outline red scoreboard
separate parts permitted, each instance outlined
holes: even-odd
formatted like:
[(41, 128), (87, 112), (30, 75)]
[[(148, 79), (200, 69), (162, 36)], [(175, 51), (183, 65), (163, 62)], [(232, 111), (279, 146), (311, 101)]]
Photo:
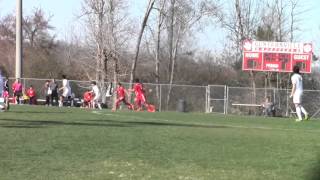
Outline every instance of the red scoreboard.
[(302, 73), (311, 73), (311, 65), (313, 53), (313, 48), (312, 43), (302, 43), (280, 42), (253, 41), (247, 40), (243, 42), (243, 70), (263, 71), (284, 72), (292, 72), (293, 66), (298, 65)]

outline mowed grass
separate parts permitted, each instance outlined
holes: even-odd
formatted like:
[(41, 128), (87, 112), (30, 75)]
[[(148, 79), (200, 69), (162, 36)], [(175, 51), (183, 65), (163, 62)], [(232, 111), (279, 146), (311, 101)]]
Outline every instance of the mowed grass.
[(320, 174), (320, 163), (319, 159), (320, 149), (320, 122), (315, 120), (307, 122), (297, 123), (292, 120), (272, 118), (216, 115), (212, 114), (188, 113), (158, 113), (130, 112), (126, 111), (113, 113), (107, 110), (97, 111), (69, 108), (55, 108), (20, 106), (13, 106), (10, 112), (0, 113), (0, 180), (73, 180), (138, 179), (179, 179), (184, 180), (197, 179), (229, 179), (258, 180), (274, 179), (287, 180), (318, 179)]

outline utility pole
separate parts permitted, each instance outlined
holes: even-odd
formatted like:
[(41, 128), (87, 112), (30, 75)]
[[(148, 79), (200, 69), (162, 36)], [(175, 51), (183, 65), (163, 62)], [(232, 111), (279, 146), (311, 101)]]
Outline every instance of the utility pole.
[(15, 77), (17, 78), (21, 78), (22, 74), (22, 58), (23, 54), (22, 39), (22, 0), (16, 0), (16, 60)]

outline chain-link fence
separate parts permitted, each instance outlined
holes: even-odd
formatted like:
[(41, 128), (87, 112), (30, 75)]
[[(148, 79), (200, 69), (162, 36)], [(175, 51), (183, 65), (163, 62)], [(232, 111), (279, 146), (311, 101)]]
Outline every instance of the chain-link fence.
[(227, 86), (219, 85), (209, 85), (207, 89), (207, 96), (208, 94), (207, 103), (207, 107), (206, 112), (209, 113), (209, 112), (218, 113), (227, 114), (227, 106), (226, 108), (227, 102)]
[[(230, 87), (222, 85), (197, 86), (185, 85), (177, 85), (159, 84), (145, 83), (144, 87), (146, 91), (147, 102), (155, 105), (159, 111), (176, 111), (181, 101), (186, 102), (184, 104), (186, 111), (193, 112), (209, 112), (225, 114), (246, 115), (262, 115), (262, 110), (259, 105), (263, 103), (266, 97), (269, 97), (271, 101), (275, 104), (276, 114), (278, 116), (290, 116), (295, 109), (291, 99), (289, 97), (291, 91), (287, 89), (265, 88), (256, 88), (256, 89), (245, 87)], [(303, 97), (303, 104), (305, 108), (312, 115), (316, 113), (320, 107), (320, 90), (305, 90)], [(39, 99), (45, 99), (45, 93), (44, 86), (47, 79), (39, 79), (23, 78), (21, 81), (24, 88), (26, 89), (32, 85), (36, 91), (37, 97)], [(70, 80), (70, 85), (72, 89), (72, 92), (76, 98), (82, 98), (84, 92), (88, 89), (90, 89), (90, 81), (78, 81)], [(112, 104), (112, 97), (106, 97), (106, 103), (110, 108)], [(57, 84), (61, 87), (61, 80), (56, 80)], [(129, 83), (123, 83), (128, 90), (129, 88)], [(9, 79), (9, 85), (13, 83), (14, 79)]]
[[(144, 83), (144, 87), (146, 91), (146, 95), (148, 103), (156, 105), (157, 109), (160, 111), (176, 111), (179, 101), (184, 100), (185, 104), (186, 111), (193, 112), (205, 112), (206, 110), (207, 95), (206, 94), (207, 87), (205, 86), (176, 85), (160, 84)], [(21, 78), (23, 79), (20, 79), (24, 89), (24, 91), (31, 86), (36, 90), (37, 99), (45, 99), (45, 84), (48, 79)], [(90, 81), (78, 81), (70, 80), (70, 85), (75, 98), (82, 98), (83, 94), (86, 90), (91, 88), (90, 85)], [(112, 97), (105, 97), (107, 106), (111, 108), (112, 102)], [(62, 84), (62, 80), (56, 80), (56, 82), (61, 88)], [(15, 79), (11, 78), (10, 77), (9, 83), (11, 86)], [(126, 88), (129, 89), (129, 83), (123, 83)], [(169, 91), (172, 93), (168, 97)], [(113, 91), (117, 88), (113, 87)], [(9, 93), (12, 94), (12, 92)]]
[[(276, 115), (277, 116), (287, 117), (291, 115), (295, 112), (295, 108), (291, 98), (289, 98), (291, 91), (290, 89), (263, 88), (256, 88), (256, 89), (244, 87), (228, 87), (227, 94), (228, 92), (227, 106), (227, 110), (228, 114), (249, 115), (262, 115), (262, 109), (260, 105), (265, 101), (265, 97), (269, 97), (272, 102), (273, 102), (275, 107)], [(316, 113), (320, 107), (320, 90), (305, 90), (302, 98), (303, 102), (302, 103), (306, 110), (312, 115)], [(320, 115), (320, 114), (317, 114), (316, 117)]]

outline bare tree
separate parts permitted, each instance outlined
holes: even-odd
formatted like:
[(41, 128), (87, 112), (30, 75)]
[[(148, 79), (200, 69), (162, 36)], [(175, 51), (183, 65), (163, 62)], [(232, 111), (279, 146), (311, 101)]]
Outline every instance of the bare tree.
[[(244, 30), (245, 24), (243, 21), (251, 21), (248, 18), (244, 19), (242, 14), (243, 12), (241, 11), (243, 11), (240, 5), (240, 1), (238, 0), (235, 1), (235, 6), (237, 17), (238, 26), (239, 32), (239, 39), (240, 41), (238, 42), (239, 44), (245, 40), (247, 38), (245, 34), (245, 28)], [(256, 104), (256, 85), (255, 76), (255, 72), (251, 71), (250, 70), (250, 75), (252, 84), (253, 92), (253, 99), (254, 101), (252, 103)], [(250, 14), (251, 8), (251, 3), (250, 1), (248, 8), (249, 6), (247, 14)]]
[[(147, 24), (151, 11), (152, 10), (155, 3), (155, 0), (149, 0), (148, 3), (147, 9), (146, 9), (143, 20), (141, 24), (140, 31), (138, 37), (136, 46), (135, 55), (134, 59), (132, 63), (130, 77), (130, 84), (129, 86), (131, 87), (135, 77), (135, 73), (138, 60), (140, 50), (140, 46), (145, 29), (145, 28), (147, 25)], [(128, 98), (131, 99), (131, 96)]]
[[(57, 44), (55, 40), (55, 35), (52, 35), (50, 31), (54, 29), (50, 24), (50, 17), (46, 17), (45, 13), (41, 9), (37, 9), (30, 14), (25, 16), (23, 20), (23, 25), (24, 35), (23, 39), (24, 47), (24, 77), (40, 77), (45, 78), (49, 76), (57, 76), (57, 70), (59, 67), (57, 59), (55, 55), (57, 48)], [(15, 48), (15, 16), (12, 14), (8, 14), (8, 15), (0, 19), (0, 39), (1, 43), (0, 51), (1, 57), (0, 64), (2, 64), (7, 68), (10, 75), (12, 75), (12, 71), (14, 66), (14, 55), (13, 51)]]
[[(106, 0), (84, 0), (82, 10), (83, 8), (83, 16), (86, 16), (86, 24), (88, 24), (88, 30), (90, 34), (88, 37), (91, 41), (88, 43), (94, 47), (92, 53), (93, 58), (94, 56), (95, 62), (95, 79), (101, 88), (102, 89), (104, 89), (105, 85), (106, 77), (107, 73), (107, 69), (105, 65), (105, 61), (107, 61), (107, 59), (105, 59), (104, 52), (106, 49), (106, 42), (105, 44), (106, 37), (105, 33), (104, 33), (106, 29), (106, 15), (107, 13)], [(85, 64), (89, 64), (91, 63), (87, 63)]]
[(242, 49), (242, 41), (246, 39), (253, 39), (254, 33), (258, 27), (261, 20), (261, 15), (260, 13), (264, 5), (264, 1), (257, 3), (253, 0), (245, 0), (241, 1), (239, 0), (235, 0), (231, 3), (233, 8), (227, 12), (222, 13), (220, 20), (224, 29), (229, 30), (229, 34), (228, 38), (234, 43), (236, 51), (237, 56), (240, 57)]
[[(48, 36), (48, 30), (52, 30), (55, 28), (49, 24), (50, 21), (52, 16), (49, 16), (47, 19), (42, 9), (35, 9), (32, 15), (25, 18), (24, 19), (23, 25), (24, 33), (24, 38), (28, 40), (31, 47), (34, 47), (35, 42), (41, 40), (45, 36), (49, 37)], [(52, 42), (53, 41), (55, 37), (53, 36), (51, 40), (48, 40)]]
[[(264, 6), (263, 2), (256, 3), (252, 0), (242, 0), (244, 1), (237, 0), (233, 0), (234, 9), (231, 13), (227, 13), (228, 18), (223, 18), (222, 21), (223, 26), (230, 32), (230, 38), (235, 44), (236, 50), (236, 57), (241, 57), (242, 47), (242, 42), (246, 39), (252, 39), (257, 28), (259, 24), (260, 18), (261, 17), (259, 12), (263, 9), (262, 7)], [(249, 73), (253, 90), (252, 99), (252, 103), (256, 104), (256, 72), (250, 71)], [(240, 59), (236, 60), (240, 62)]]
[(158, 102), (158, 106), (160, 106), (160, 89), (159, 85), (160, 81), (160, 57), (161, 51), (160, 53), (161, 43), (161, 33), (165, 18), (165, 14), (164, 10), (166, 2), (166, 0), (159, 0), (158, 2), (159, 10), (158, 8), (157, 26), (156, 44), (155, 63), (155, 74), (156, 78), (155, 79), (157, 84), (156, 91), (156, 95)]
[[(87, 40), (89, 46), (91, 50), (91, 56), (93, 56), (95, 60), (95, 79), (100, 87), (103, 95), (104, 95), (106, 90), (106, 86), (105, 82), (109, 79), (110, 80), (117, 84), (119, 71), (118, 66), (119, 62), (121, 49), (126, 39), (122, 36), (124, 32), (129, 33), (123, 30), (127, 19), (123, 0), (84, 0), (83, 9), (83, 14), (86, 18), (85, 24), (88, 25), (88, 29)], [(105, 103), (105, 98), (102, 98), (103, 102)], [(87, 61), (91, 61), (88, 57)]]
[(169, 10), (167, 18), (168, 37), (169, 67), (169, 87), (166, 102), (166, 107), (169, 108), (170, 97), (172, 92), (172, 85), (174, 81), (176, 62), (178, 57), (179, 51), (182, 45), (182, 39), (185, 38), (188, 33), (192, 32), (194, 26), (202, 19), (207, 16), (212, 16), (217, 17), (217, 8), (216, 4), (212, 1), (205, 1), (207, 0), (199, 1), (188, 0), (190, 1), (169, 0)]

